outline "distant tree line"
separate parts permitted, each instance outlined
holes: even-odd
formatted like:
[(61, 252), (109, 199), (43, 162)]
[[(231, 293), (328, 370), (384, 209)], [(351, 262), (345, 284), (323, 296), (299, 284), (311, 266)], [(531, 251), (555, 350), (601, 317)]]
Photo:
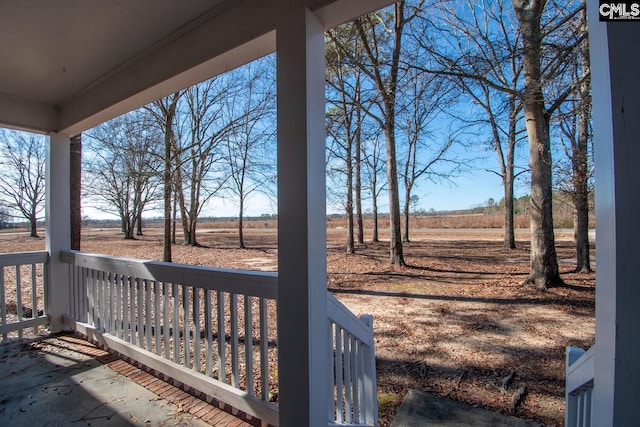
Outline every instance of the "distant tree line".
[(10, 228), (12, 224), (11, 217), (8, 210), (6, 208), (0, 207), (0, 229), (3, 229)]

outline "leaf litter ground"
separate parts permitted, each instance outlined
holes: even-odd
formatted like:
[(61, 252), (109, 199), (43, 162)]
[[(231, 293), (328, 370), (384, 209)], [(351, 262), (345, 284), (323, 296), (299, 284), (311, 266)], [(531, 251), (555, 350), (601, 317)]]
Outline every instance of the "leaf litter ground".
[[(515, 415), (550, 425), (563, 425), (564, 416), (565, 346), (590, 347), (594, 342), (595, 274), (573, 273), (575, 254), (570, 233), (556, 233), (556, 242), (561, 271), (567, 286), (540, 293), (521, 285), (529, 270), (529, 248), (526, 233), (518, 233), (518, 250), (503, 249), (500, 230), (417, 230), (405, 247), (406, 268), (389, 266), (388, 242), (356, 244), (356, 254), (346, 254), (345, 229), (328, 229), (328, 289), (357, 315), (368, 313), (374, 316), (380, 425), (388, 426), (408, 389), (428, 391), (449, 398), (505, 413), (513, 413), (512, 397), (524, 384), (528, 391), (523, 403), (515, 409)], [(201, 247), (173, 246), (174, 262), (218, 267), (277, 271), (277, 234), (273, 229), (244, 231), (248, 249), (237, 249), (237, 232), (231, 230), (209, 229), (202, 227), (199, 236)], [(82, 246), (83, 251), (149, 259), (161, 259), (162, 240), (158, 230), (151, 229), (138, 240), (123, 241), (115, 229), (84, 230)], [(2, 234), (0, 238), (0, 253), (43, 249), (43, 239), (31, 239), (20, 234)], [(513, 374), (513, 379), (505, 391), (501, 381)]]

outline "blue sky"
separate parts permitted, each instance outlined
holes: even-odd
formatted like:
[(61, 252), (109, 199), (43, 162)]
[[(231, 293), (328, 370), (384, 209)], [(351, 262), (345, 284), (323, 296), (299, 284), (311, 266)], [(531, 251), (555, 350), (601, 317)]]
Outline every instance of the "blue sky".
[[(496, 202), (503, 198), (503, 192), (500, 178), (495, 174), (485, 171), (485, 167), (480, 167), (457, 178), (451, 183), (436, 184), (429, 182), (422, 182), (414, 193), (420, 197), (420, 207), (426, 210), (432, 209), (439, 210), (454, 210), (465, 209), (484, 204), (489, 198), (493, 198)], [(273, 201), (262, 195), (256, 195), (249, 201), (245, 216), (258, 216), (264, 214), (276, 214), (276, 206)], [(212, 207), (204, 210), (203, 216), (237, 217), (237, 207), (228, 200), (214, 198), (211, 202)], [(109, 218), (116, 219), (116, 216), (105, 214), (85, 205), (83, 209), (83, 215), (93, 218)], [(389, 212), (386, 193), (379, 198), (379, 209), (384, 212)], [(327, 209), (328, 213), (340, 213), (344, 212), (341, 207), (328, 205)], [(516, 191), (517, 196), (527, 193), (526, 184), (520, 183), (519, 187)], [(494, 158), (487, 158), (483, 166), (490, 167), (495, 163)], [(156, 216), (161, 214), (160, 209), (156, 212), (150, 212), (148, 216)]]
[[(425, 181), (420, 182), (414, 192), (420, 199), (419, 207), (427, 211), (433, 208), (439, 211), (465, 209), (484, 204), (489, 198), (493, 198), (497, 203), (503, 196), (503, 192), (500, 178), (486, 169), (497, 170), (498, 166), (495, 154), (482, 148), (478, 150), (465, 150), (460, 148), (455, 155), (468, 158), (481, 157), (474, 162), (472, 169), (464, 173), (450, 182), (436, 183)], [(248, 202), (245, 216), (258, 216), (264, 214), (275, 214), (277, 209), (274, 201), (261, 194), (255, 194)], [(213, 198), (209, 207), (204, 209), (203, 216), (235, 217), (238, 213), (236, 205), (229, 200)], [(106, 218), (117, 219), (115, 215), (109, 215), (92, 207), (90, 201), (86, 200), (83, 207), (83, 216), (102, 219)], [(388, 212), (388, 197), (385, 192), (379, 199), (379, 212)], [(520, 180), (516, 187), (516, 195), (522, 195), (528, 193), (527, 184)], [(341, 213), (345, 210), (340, 205), (333, 205), (329, 203), (327, 207), (327, 213)], [(161, 209), (146, 214), (151, 217), (161, 215)], [(365, 212), (370, 204), (367, 195), (364, 202)], [(384, 175), (380, 179), (387, 179)]]

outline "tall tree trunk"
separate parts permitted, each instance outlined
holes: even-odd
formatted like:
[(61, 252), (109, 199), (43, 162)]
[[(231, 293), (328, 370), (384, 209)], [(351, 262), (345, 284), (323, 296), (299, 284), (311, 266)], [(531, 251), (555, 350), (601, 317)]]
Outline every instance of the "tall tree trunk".
[[(403, 30), (405, 22), (404, 9), (405, 4), (402, 0), (394, 5), (394, 38), (388, 77), (383, 79), (380, 67), (373, 67), (373, 73), (378, 91), (384, 105), (384, 116), (381, 122), (385, 138), (389, 202), (390, 232), (390, 263), (394, 265), (405, 266), (403, 251), (401, 231), (401, 222), (396, 155), (395, 124), (395, 109)], [(379, 52), (372, 49), (360, 20), (356, 20), (355, 24), (364, 48), (370, 60), (375, 64), (380, 65), (382, 61), (378, 56)]]
[(562, 285), (563, 281), (560, 276), (555, 247), (553, 223), (551, 177), (551, 163), (548, 118), (535, 105), (528, 108), (525, 103), (525, 116), (530, 145), (531, 193), (530, 216), (531, 238), (530, 273), (525, 283), (535, 285), (536, 289), (543, 290), (553, 286)]
[[(354, 228), (354, 221), (353, 202), (352, 200), (348, 200), (346, 209), (347, 217), (347, 243), (346, 252), (349, 254), (355, 254)], [(348, 199), (353, 199), (349, 195)]]
[(395, 139), (393, 121), (393, 116), (389, 116), (387, 125), (384, 130), (387, 154), (387, 171), (389, 203), (390, 217), (390, 264), (403, 266), (405, 265), (401, 233), (401, 219), (399, 198), (398, 179), (396, 161)]
[(125, 219), (123, 219), (124, 235), (124, 239), (127, 240), (131, 240), (135, 239), (134, 234), (134, 230), (135, 226), (134, 221), (129, 217)]
[(503, 181), (504, 191), (504, 247), (508, 249), (515, 249), (516, 245), (515, 241), (514, 206), (513, 188), (514, 184), (513, 176), (508, 177)]
[(507, 138), (507, 150), (506, 161), (502, 161), (502, 151), (500, 147), (499, 154), (501, 163), (504, 192), (504, 210), (504, 246), (508, 249), (516, 249), (515, 236), (514, 211), (514, 187), (515, 175), (514, 166), (516, 139), (516, 124), (517, 122), (515, 108), (515, 100), (513, 96), (510, 96), (510, 108), (511, 112), (509, 122), (509, 132)]
[(389, 89), (384, 98), (386, 122), (384, 128), (387, 156), (387, 173), (389, 185), (390, 233), (390, 263), (396, 265), (405, 266), (401, 233), (401, 221), (398, 182), (395, 130), (395, 111), (399, 65), (402, 43), (402, 37), (404, 25), (404, 1), (400, 1), (394, 5), (395, 24), (394, 31), (395, 36), (391, 64)]
[(513, 193), (515, 177), (514, 166), (516, 140), (517, 124), (517, 109), (515, 95), (509, 95), (509, 125), (507, 139), (507, 150), (506, 157), (503, 148), (501, 132), (492, 112), (488, 107), (490, 100), (488, 91), (485, 91), (485, 104), (489, 113), (489, 117), (494, 141), (494, 148), (496, 152), (500, 166), (500, 176), (502, 181), (504, 194), (504, 209), (503, 242), (506, 249), (516, 249), (515, 239), (514, 220), (514, 198)]
[(32, 214), (29, 219), (30, 229), (30, 237), (35, 238), (39, 237), (37, 231), (37, 218), (35, 214)]
[(174, 196), (173, 200), (172, 213), (172, 223), (171, 228), (172, 226), (171, 235), (171, 243), (173, 244), (177, 244), (176, 236), (177, 228), (177, 200)]
[(576, 204), (574, 226), (574, 240), (576, 247), (576, 272), (590, 273), (592, 270), (590, 262), (590, 248), (588, 232), (588, 223), (589, 225), (588, 214), (589, 210), (588, 205), (588, 197), (581, 195), (576, 195)]
[(164, 142), (165, 146), (164, 155), (163, 190), (164, 227), (163, 240), (163, 262), (172, 262), (171, 220), (172, 184), (173, 186), (171, 169), (172, 169), (173, 121), (175, 114), (175, 106), (177, 103), (177, 94), (172, 95), (174, 100), (169, 108), (165, 111), (164, 136)]
[(244, 205), (244, 201), (243, 197), (240, 197), (239, 200), (240, 201), (239, 205), (238, 226), (238, 227), (239, 248), (244, 249), (246, 248), (244, 240), (243, 229), (243, 217)]
[[(591, 91), (589, 74), (590, 68), (588, 38), (584, 38), (581, 48), (581, 75), (586, 77), (579, 88), (580, 106), (578, 121), (578, 137), (577, 144), (573, 147), (572, 164), (573, 168), (575, 217), (574, 228), (574, 234), (576, 249), (576, 272), (592, 272), (590, 263), (589, 224), (588, 181), (588, 159), (589, 127), (591, 115)], [(586, 31), (586, 9), (583, 13), (584, 30)]]
[(581, 167), (579, 171), (575, 171), (576, 175), (575, 196), (574, 204), (575, 208), (574, 235), (574, 239), (576, 247), (576, 272), (591, 272), (590, 258), (589, 249), (590, 251), (589, 235), (589, 210), (587, 182), (586, 171)]
[(171, 224), (172, 218), (171, 213), (173, 185), (172, 163), (173, 159), (172, 156), (175, 136), (173, 130), (173, 125), (175, 118), (178, 101), (182, 94), (177, 92), (153, 103), (154, 107), (159, 111), (154, 110), (154, 108), (147, 108), (155, 117), (164, 132), (163, 175), (163, 212), (164, 216), (163, 221), (163, 262), (172, 262), (172, 255)]
[(171, 228), (171, 200), (172, 190), (171, 161), (171, 142), (166, 140), (168, 139), (167, 130), (165, 130), (165, 153), (163, 179), (163, 199), (164, 217), (163, 250), (163, 262), (172, 262), (172, 251)]
[(81, 134), (71, 137), (70, 142), (70, 230), (71, 250), (81, 250), (81, 198), (82, 180), (81, 182), (82, 170), (81, 162), (82, 156), (82, 139)]
[(362, 120), (359, 106), (356, 112), (357, 122), (358, 125), (356, 130), (355, 139), (355, 195), (357, 232), (357, 241), (360, 245), (364, 243), (363, 217), (362, 206), (362, 189), (361, 166), (361, 157), (362, 153), (361, 140), (361, 128)]
[(142, 212), (140, 211), (137, 216), (136, 225), (136, 235), (139, 236), (143, 236), (142, 214)]
[(588, 192), (585, 178), (580, 179), (580, 176), (577, 177), (582, 181), (576, 188), (574, 204), (575, 204), (574, 238), (576, 247), (576, 257), (577, 261), (576, 268), (576, 272), (591, 272), (590, 258), (589, 228), (589, 213)]
[(372, 215), (373, 217), (372, 242), (379, 242), (379, 232), (378, 215), (377, 196), (375, 193), (375, 185), (374, 187), (374, 193), (372, 199)]
[(410, 225), (409, 227), (410, 213), (410, 202), (411, 190), (409, 186), (407, 186), (405, 181), (405, 189), (404, 212), (404, 220), (403, 225), (404, 229), (403, 238), (403, 242), (410, 242), (409, 233)]
[(541, 48), (542, 38), (540, 21), (545, 1), (513, 0), (516, 15), (519, 21), (523, 39), (523, 57), (525, 84), (523, 99), (524, 113), (530, 148), (531, 194), (530, 218), (531, 236), (530, 273), (524, 284), (532, 284), (539, 290), (544, 290), (550, 287), (564, 284), (559, 273), (554, 237), (552, 203), (552, 176), (549, 125), (549, 117), (544, 104), (541, 76)]
[[(198, 246), (197, 238), (196, 233), (197, 217), (198, 213), (197, 205), (200, 195), (198, 187), (198, 183), (192, 179), (191, 186), (190, 202), (190, 206), (188, 218), (188, 246)], [(196, 170), (195, 164), (193, 170)]]
[(574, 231), (574, 237), (576, 248), (576, 258), (577, 262), (576, 267), (576, 272), (591, 272), (590, 257), (589, 252), (590, 248), (588, 232), (589, 232), (589, 213), (588, 190), (587, 142), (588, 136), (586, 135), (589, 119), (585, 113), (586, 118), (581, 116), (579, 126), (580, 127), (578, 145), (573, 153), (574, 193), (575, 216)]
[(175, 196), (178, 201), (179, 210), (181, 214), (181, 222), (183, 233), (183, 245), (189, 245), (190, 238), (189, 227), (189, 216), (186, 207), (186, 203), (183, 188), (182, 189), (183, 183), (182, 172), (179, 164), (179, 160), (176, 159), (176, 168), (174, 180), (175, 180)]
[(347, 246), (346, 251), (350, 254), (355, 254), (354, 239), (354, 220), (353, 197), (353, 172), (352, 149), (352, 143), (349, 137), (347, 139), (346, 161), (347, 177), (346, 187), (347, 195), (346, 211), (347, 217)]
[(509, 129), (507, 137), (507, 148), (506, 163), (503, 168), (503, 175), (505, 206), (504, 241), (505, 248), (510, 249), (516, 249), (515, 234), (514, 207), (515, 160), (515, 150), (517, 142), (517, 119), (519, 107), (516, 104), (516, 99), (514, 95), (509, 95), (509, 109), (510, 113), (509, 122)]
[(189, 226), (189, 236), (188, 245), (191, 246), (197, 246), (199, 245), (197, 241), (196, 231), (197, 219), (197, 213), (194, 212), (196, 211), (192, 211), (191, 213), (190, 211)]

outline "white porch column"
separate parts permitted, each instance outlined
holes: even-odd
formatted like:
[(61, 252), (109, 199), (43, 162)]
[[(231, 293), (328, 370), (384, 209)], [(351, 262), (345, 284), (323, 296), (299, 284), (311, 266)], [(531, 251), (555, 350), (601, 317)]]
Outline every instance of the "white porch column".
[(46, 249), (50, 254), (49, 267), (49, 280), (48, 309), (50, 316), (50, 329), (54, 332), (59, 331), (63, 328), (62, 315), (69, 313), (69, 280), (68, 267), (60, 262), (60, 251), (70, 249), (70, 139), (68, 135), (51, 133), (47, 147), (45, 202), (46, 222)]
[(598, 22), (599, 1), (590, 0), (588, 4), (591, 58), (596, 185), (597, 244), (596, 303), (596, 347), (592, 426), (616, 426), (637, 425), (640, 395), (640, 276), (637, 269), (640, 243), (640, 227), (637, 222), (640, 209), (640, 189), (638, 172), (640, 167), (640, 87), (638, 80), (640, 73), (640, 50), (636, 42), (640, 34), (640, 24), (633, 22)]
[(327, 425), (328, 332), (326, 309), (326, 214), (325, 199), (324, 28), (313, 13), (306, 9), (301, 9), (284, 18), (277, 28), (276, 36), (278, 100), (278, 250), (279, 275), (278, 306), (279, 391), (280, 425), (286, 427), (313, 426)]

